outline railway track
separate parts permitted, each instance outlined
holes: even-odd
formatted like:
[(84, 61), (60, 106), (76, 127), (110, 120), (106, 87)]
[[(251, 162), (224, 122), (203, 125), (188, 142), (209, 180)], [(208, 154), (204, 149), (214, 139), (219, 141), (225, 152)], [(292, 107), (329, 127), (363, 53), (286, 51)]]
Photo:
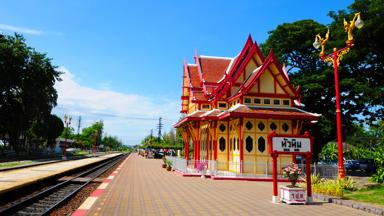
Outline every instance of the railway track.
[[(61, 182), (43, 191), (24, 200), (15, 203), (11, 206), (4, 209), (0, 210), (0, 215), (48, 215), (51, 211), (59, 206), (70, 198), (80, 190), (91, 182), (96, 178), (105, 172), (127, 156), (128, 155), (122, 155), (117, 157), (103, 163), (97, 166), (87, 170), (63, 182)], [(83, 179), (83, 181), (78, 181), (79, 178)]]

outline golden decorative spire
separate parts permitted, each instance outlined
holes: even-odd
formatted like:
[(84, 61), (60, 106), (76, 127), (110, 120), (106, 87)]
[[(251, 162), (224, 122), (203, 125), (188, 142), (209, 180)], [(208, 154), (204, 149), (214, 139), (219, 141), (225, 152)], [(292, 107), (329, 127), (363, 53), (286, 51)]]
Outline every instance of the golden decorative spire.
[(322, 38), (319, 33), (315, 36), (315, 40), (314, 44), (313, 44), (315, 48), (319, 48), (321, 46), (320, 58), (321, 57), (322, 57), (326, 55), (324, 49), (325, 51), (325, 45), (327, 44), (329, 37), (329, 33), (330, 35), (329, 27), (328, 30), (325, 36), (325, 38)]
[(364, 23), (363, 22), (361, 19), (360, 14), (360, 12), (356, 13), (355, 12), (354, 18), (348, 23), (344, 18), (344, 28), (348, 35), (348, 39), (347, 39), (346, 43), (349, 47), (353, 46), (354, 39), (352, 34), (353, 30), (355, 27), (360, 28), (362, 27)]

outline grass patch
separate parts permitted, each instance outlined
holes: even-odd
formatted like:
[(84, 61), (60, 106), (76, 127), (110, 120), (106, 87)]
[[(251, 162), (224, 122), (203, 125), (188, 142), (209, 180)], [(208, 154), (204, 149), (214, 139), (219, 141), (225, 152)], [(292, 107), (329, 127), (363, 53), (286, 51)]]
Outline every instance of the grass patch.
[(77, 156), (82, 156), (87, 155), (90, 153), (88, 151), (84, 151), (80, 150), (82, 151), (77, 151), (72, 155)]
[(356, 191), (345, 191), (344, 196), (345, 199), (353, 200), (358, 201), (371, 203), (378, 204), (384, 206), (384, 185), (380, 185), (380, 186), (364, 189), (363, 189)]
[(33, 163), (33, 161), (27, 160), (23, 161), (18, 161), (8, 162), (0, 163), (0, 168), (7, 168), (14, 167), (18, 166), (25, 165)]

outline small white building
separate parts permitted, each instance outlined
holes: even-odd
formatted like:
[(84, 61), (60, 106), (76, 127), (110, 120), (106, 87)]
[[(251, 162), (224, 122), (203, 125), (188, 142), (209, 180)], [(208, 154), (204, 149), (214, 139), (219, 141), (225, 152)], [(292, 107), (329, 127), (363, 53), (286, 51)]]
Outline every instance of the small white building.
[(60, 137), (56, 139), (56, 144), (53, 148), (53, 151), (58, 154), (62, 153), (64, 146), (66, 145), (67, 150), (69, 148), (73, 148), (73, 144), (75, 141), (76, 140), (61, 138)]

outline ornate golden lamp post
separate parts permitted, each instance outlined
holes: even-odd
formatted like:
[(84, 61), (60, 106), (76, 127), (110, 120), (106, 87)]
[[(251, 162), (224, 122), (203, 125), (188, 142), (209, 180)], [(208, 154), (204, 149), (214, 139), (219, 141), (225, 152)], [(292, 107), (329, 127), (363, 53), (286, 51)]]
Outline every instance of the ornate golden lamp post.
[(341, 127), (341, 114), (339, 93), (339, 89), (338, 66), (342, 59), (343, 55), (349, 52), (350, 48), (352, 48), (354, 44), (354, 40), (353, 37), (352, 32), (355, 27), (359, 28), (363, 27), (364, 23), (361, 19), (360, 12), (355, 14), (354, 18), (348, 23), (344, 18), (344, 28), (348, 35), (348, 39), (344, 42), (346, 43), (346, 47), (340, 49), (334, 48), (332, 53), (326, 54), (324, 50), (329, 38), (329, 28), (324, 39), (318, 33), (315, 37), (315, 41), (313, 45), (317, 50), (321, 45), (320, 59), (326, 62), (333, 64), (334, 70), (335, 87), (336, 101), (336, 115), (337, 127), (338, 149), (338, 177), (341, 179), (345, 178), (345, 174), (343, 160), (342, 132)]
[(71, 121), (72, 117), (67, 115), (64, 115), (64, 121), (66, 130), (65, 133), (65, 141), (63, 151), (63, 155), (62, 159), (65, 160), (67, 159), (66, 155), (67, 141), (69, 126), (71, 123)]

